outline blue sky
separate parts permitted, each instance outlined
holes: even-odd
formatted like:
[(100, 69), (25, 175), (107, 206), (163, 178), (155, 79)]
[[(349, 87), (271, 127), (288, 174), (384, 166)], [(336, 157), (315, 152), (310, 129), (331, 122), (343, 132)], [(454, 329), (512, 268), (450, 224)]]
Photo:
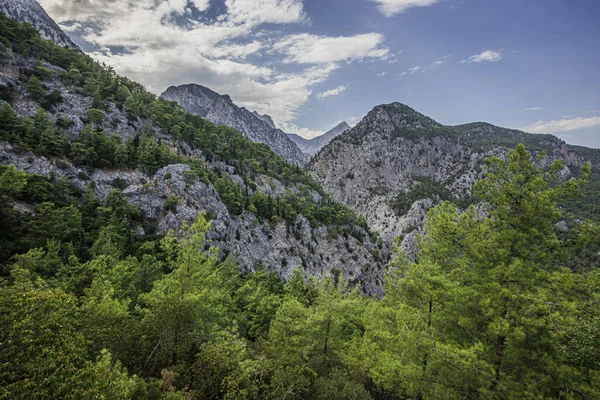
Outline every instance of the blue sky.
[(158, 94), (169, 85), (194, 82), (231, 95), (236, 103), (271, 115), (284, 130), (310, 136), (326, 131), (342, 120), (354, 124), (376, 105), (396, 101), (403, 102), (445, 124), (456, 124), (478, 121), (540, 133), (553, 133), (571, 143), (600, 147), (600, 2), (589, 0), (266, 0), (141, 0), (132, 5), (126, 0), (40, 0), (45, 9), (95, 58), (114, 66), (117, 71), (148, 86)]

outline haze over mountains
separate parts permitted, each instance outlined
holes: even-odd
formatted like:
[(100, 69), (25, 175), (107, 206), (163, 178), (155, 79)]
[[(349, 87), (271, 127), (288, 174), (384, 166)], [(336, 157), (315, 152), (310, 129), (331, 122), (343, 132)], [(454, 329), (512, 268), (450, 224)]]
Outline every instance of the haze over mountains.
[(333, 128), (329, 131), (320, 136), (315, 137), (311, 139), (306, 139), (298, 135), (294, 134), (288, 134), (289, 137), (300, 147), (302, 151), (312, 156), (316, 154), (319, 150), (325, 146), (332, 140), (336, 137), (343, 134), (351, 128), (345, 121), (339, 124)]

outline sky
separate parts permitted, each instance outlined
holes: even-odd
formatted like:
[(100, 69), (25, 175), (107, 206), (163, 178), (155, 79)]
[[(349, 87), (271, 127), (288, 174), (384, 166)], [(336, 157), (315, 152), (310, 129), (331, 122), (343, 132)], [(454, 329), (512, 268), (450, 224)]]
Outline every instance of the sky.
[(117, 72), (143, 84), (157, 95), (172, 85), (196, 83), (230, 96), (236, 104), (271, 115), (280, 129), (306, 137), (318, 136), (342, 121), (355, 124), (376, 105), (397, 101), (404, 103), (444, 124), (451, 125), (479, 121), (535, 133), (552, 133), (573, 144), (600, 148), (600, 1), (593, 0), (138, 0), (38, 0), (52, 18), (92, 57), (113, 67)]

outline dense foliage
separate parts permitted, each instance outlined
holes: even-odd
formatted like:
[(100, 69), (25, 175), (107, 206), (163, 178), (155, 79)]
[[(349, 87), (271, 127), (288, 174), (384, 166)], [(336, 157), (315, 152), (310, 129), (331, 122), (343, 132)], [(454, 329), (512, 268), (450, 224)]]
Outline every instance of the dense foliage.
[(205, 246), (209, 223), (202, 214), (195, 223), (159, 239), (135, 238), (129, 226), (137, 211), (116, 190), (102, 208), (89, 192), (82, 206), (67, 205), (68, 191), (60, 183), (5, 167), (0, 173), (2, 217), (21, 218), (11, 208), (35, 186), (51, 189), (44, 201), (19, 235), (23, 247), (34, 247), (23, 253), (11, 248), (12, 260), (0, 285), (0, 398), (206, 399), (290, 398), (325, 399), (482, 398), (597, 398), (600, 394), (598, 290), (600, 286), (599, 270), (584, 267), (573, 273), (570, 259), (599, 235), (596, 226), (585, 222), (564, 237), (557, 237), (553, 224), (562, 216), (556, 201), (576, 195), (589, 172), (556, 187), (553, 174), (561, 168), (557, 163), (550, 171), (536, 167), (522, 146), (508, 154), (508, 160), (490, 159), (487, 176), (475, 189), (489, 206), (484, 214), (471, 207), (463, 214), (448, 201), (431, 210), (417, 261), (409, 263), (398, 250), (386, 281), (384, 299), (366, 298), (340, 281), (337, 275), (319, 281), (306, 279), (300, 268), (284, 285), (276, 276), (261, 270), (244, 277), (230, 258), (219, 263), (216, 250)]
[[(115, 74), (113, 70), (97, 63), (75, 50), (61, 47), (40, 37), (37, 31), (27, 23), (22, 24), (0, 15), (0, 42), (4, 44), (4, 60), (19, 56), (38, 59), (30, 68), (21, 68), (21, 80), (26, 83), (26, 90), (30, 98), (45, 106), (33, 116), (22, 118), (9, 106), (15, 88), (1, 86), (8, 102), (0, 104), (0, 138), (7, 140), (23, 151), (31, 150), (40, 155), (69, 159), (77, 165), (93, 168), (139, 168), (150, 174), (160, 168), (173, 163), (188, 164), (197, 178), (214, 185), (230, 212), (237, 215), (248, 211), (275, 222), (282, 220), (293, 223), (298, 215), (303, 215), (314, 225), (323, 224), (336, 226), (337, 231), (350, 229), (349, 225), (355, 224), (367, 229), (364, 219), (358, 218), (346, 207), (332, 200), (313, 179), (296, 165), (292, 165), (273, 153), (267, 145), (254, 143), (236, 131), (224, 126), (216, 126), (200, 117), (186, 112), (175, 102), (158, 99), (138, 84)], [(47, 111), (63, 99), (58, 90), (46, 94), (44, 81), (56, 80), (93, 100), (84, 117), (85, 126), (74, 139), (67, 134), (74, 123), (67, 115), (58, 115), (53, 119)], [(256, 189), (256, 179), (260, 176), (270, 177), (299, 191), (293, 195), (292, 191), (280, 198), (262, 198), (260, 193), (248, 194)], [(113, 106), (126, 113), (128, 122), (136, 131), (132, 137), (125, 140), (111, 132), (111, 126), (120, 124), (125, 121), (108, 120), (107, 114)], [(231, 174), (243, 177), (245, 188), (223, 171), (222, 164), (233, 167)], [(193, 155), (184, 155), (186, 146), (199, 151), (204, 161)]]

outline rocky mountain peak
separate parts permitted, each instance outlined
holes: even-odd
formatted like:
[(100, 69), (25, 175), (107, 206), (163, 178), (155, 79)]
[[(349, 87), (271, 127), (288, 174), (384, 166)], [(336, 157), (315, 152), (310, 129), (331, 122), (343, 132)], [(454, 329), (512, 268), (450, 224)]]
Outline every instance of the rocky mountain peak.
[(265, 122), (274, 129), (276, 129), (276, 126), (271, 116), (267, 115), (268, 114), (262, 115), (257, 112), (258, 111), (253, 111), (253, 115)]
[[(346, 204), (358, 214), (365, 217), (370, 227), (379, 232), (385, 243), (390, 244), (395, 237), (401, 236), (403, 246), (409, 253), (412, 248), (413, 235), (423, 228), (427, 208), (444, 199), (468, 202), (473, 184), (482, 176), (484, 160), (490, 156), (501, 156), (519, 143), (524, 143), (527, 149), (535, 154), (545, 150), (548, 155), (547, 163), (558, 159), (566, 165), (561, 176), (568, 177), (587, 161), (592, 161), (592, 168), (597, 168), (600, 152), (571, 146), (551, 135), (532, 134), (479, 122), (456, 126), (445, 126), (401, 103), (393, 103), (375, 107), (360, 123), (324, 148), (314, 157), (308, 168), (313, 176), (333, 198)], [(427, 198), (431, 203), (423, 202)]]
[(332, 129), (332, 130), (344, 132), (347, 130), (351, 129), (350, 125), (345, 121), (342, 122)]
[(409, 129), (415, 130), (424, 128), (441, 127), (442, 125), (436, 121), (404, 104), (397, 102), (377, 106), (370, 112), (369, 112), (362, 122), (373, 123), (380, 123), (383, 121), (388, 121), (393, 124), (396, 128)]
[(42, 37), (54, 41), (60, 46), (73, 48), (80, 51), (80, 49), (61, 29), (50, 17), (39, 3), (35, 0), (0, 0), (0, 12), (11, 18), (15, 19), (22, 22), (29, 22), (39, 31)]
[(348, 140), (357, 143), (364, 141), (367, 136), (371, 137), (380, 136), (383, 138), (395, 137), (410, 132), (425, 132), (434, 131), (443, 127), (440, 123), (402, 103), (395, 102), (395, 103), (380, 105), (373, 108), (345, 137)]
[(233, 102), (231, 98), (228, 94), (225, 94), (221, 96), (225, 101), (231, 104), (233, 104)]
[(301, 151), (299, 147), (282, 131), (275, 128), (271, 121), (265, 121), (265, 116), (259, 117), (245, 108), (237, 106), (228, 95), (222, 95), (196, 83), (178, 86), (171, 86), (160, 96), (165, 99), (177, 101), (186, 111), (199, 115), (216, 124), (225, 125), (237, 130), (252, 141), (269, 145), (274, 152), (291, 162), (297, 164), (303, 164), (307, 162), (309, 157)]

